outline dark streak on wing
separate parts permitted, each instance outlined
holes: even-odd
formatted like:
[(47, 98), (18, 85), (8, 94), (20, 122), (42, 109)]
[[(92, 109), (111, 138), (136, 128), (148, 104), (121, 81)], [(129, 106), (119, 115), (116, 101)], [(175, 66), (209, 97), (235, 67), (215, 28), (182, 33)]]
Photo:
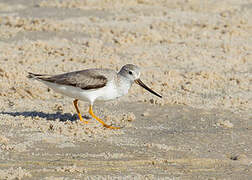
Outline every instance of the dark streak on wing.
[(62, 85), (66, 85), (76, 87), (78, 87), (84, 90), (96, 89), (101, 88), (105, 86), (108, 80), (107, 79), (104, 75), (98, 73), (97, 71), (84, 70), (82, 71), (78, 71), (62, 74), (49, 77), (43, 77), (40, 75), (34, 74), (34, 76), (38, 79), (44, 80), (45, 81)]

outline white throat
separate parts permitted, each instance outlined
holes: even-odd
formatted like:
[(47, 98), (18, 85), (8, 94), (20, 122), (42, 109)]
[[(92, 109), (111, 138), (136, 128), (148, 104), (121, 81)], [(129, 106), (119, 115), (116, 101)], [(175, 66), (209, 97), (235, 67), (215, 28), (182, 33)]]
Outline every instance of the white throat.
[(128, 93), (128, 92), (131, 87), (133, 82), (132, 82), (128, 79), (122, 76), (119, 76), (118, 89), (118, 96), (122, 96)]

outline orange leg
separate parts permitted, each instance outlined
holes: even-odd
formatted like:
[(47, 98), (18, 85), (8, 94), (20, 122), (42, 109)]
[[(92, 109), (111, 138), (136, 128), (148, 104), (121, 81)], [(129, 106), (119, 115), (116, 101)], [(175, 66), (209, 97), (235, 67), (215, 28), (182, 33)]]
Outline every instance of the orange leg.
[(89, 114), (104, 126), (104, 127), (112, 129), (120, 129), (120, 127), (116, 127), (108, 125), (99, 118), (94, 114), (92, 109), (92, 105), (90, 105), (89, 108)]
[(85, 123), (88, 123), (88, 121), (83, 120), (83, 119), (78, 108), (77, 101), (78, 103), (78, 99), (75, 99), (73, 102), (76, 110), (79, 118), (80, 120), (81, 121)]

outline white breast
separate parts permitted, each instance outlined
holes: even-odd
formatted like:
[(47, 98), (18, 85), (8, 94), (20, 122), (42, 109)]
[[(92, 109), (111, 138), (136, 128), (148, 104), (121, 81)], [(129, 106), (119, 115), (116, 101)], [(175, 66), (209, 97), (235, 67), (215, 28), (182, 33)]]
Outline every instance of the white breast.
[(107, 101), (105, 100), (112, 100), (120, 97), (128, 93), (128, 91), (130, 87), (130, 85), (124, 84), (126, 86), (122, 87), (120, 83), (119, 86), (115, 86), (117, 85), (113, 82), (115, 81), (110, 81), (106, 86), (96, 91), (97, 95), (98, 93), (97, 100)]

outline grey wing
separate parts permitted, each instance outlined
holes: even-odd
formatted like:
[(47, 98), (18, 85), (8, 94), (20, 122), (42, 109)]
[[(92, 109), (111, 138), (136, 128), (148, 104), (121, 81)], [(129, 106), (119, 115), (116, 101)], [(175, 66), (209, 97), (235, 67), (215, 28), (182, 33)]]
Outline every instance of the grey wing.
[(45, 81), (63, 85), (67, 85), (82, 88), (80, 89), (86, 90), (95, 89), (104, 87), (107, 83), (108, 79), (103, 75), (97, 72), (98, 71), (82, 70), (84, 71), (79, 71), (62, 74), (49, 77), (37, 77), (37, 78)]

